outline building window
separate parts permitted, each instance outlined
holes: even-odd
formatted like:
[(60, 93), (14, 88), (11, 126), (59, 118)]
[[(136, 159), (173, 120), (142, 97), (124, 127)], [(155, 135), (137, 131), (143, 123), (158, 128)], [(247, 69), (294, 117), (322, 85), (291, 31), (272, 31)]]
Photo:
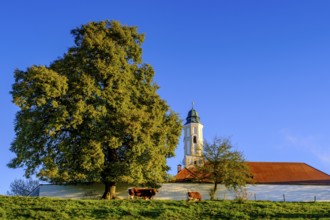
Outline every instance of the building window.
[(195, 127), (193, 127), (193, 133), (196, 134), (197, 132), (197, 128)]
[(195, 136), (193, 136), (193, 143), (196, 144), (197, 142), (197, 137)]

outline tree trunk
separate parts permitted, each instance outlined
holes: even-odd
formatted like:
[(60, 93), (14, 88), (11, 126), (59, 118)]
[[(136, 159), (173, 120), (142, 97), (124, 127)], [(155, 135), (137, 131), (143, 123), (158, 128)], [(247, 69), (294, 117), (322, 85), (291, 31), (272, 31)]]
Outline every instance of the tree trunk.
[(213, 200), (215, 199), (215, 197), (217, 189), (217, 183), (215, 180), (214, 187), (211, 191), (210, 194), (210, 199)]
[(215, 182), (214, 185), (214, 189), (213, 190), (215, 194), (217, 190), (217, 182)]
[(114, 182), (106, 182), (108, 183), (104, 183), (105, 187), (105, 189), (104, 193), (102, 197), (102, 199), (105, 199), (110, 200), (115, 198), (116, 190), (116, 183)]

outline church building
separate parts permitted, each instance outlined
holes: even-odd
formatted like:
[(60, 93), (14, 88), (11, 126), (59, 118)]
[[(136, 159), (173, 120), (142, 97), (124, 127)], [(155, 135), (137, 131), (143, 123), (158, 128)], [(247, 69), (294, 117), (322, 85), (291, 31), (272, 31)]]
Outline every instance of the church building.
[[(302, 201), (330, 201), (330, 176), (327, 174), (305, 163), (289, 162), (246, 162), (253, 176), (254, 184), (246, 184), (249, 200), (284, 201)], [(183, 127), (184, 131), (184, 154), (183, 165), (178, 166), (178, 172), (173, 182), (160, 183), (160, 188), (155, 198), (159, 200), (187, 200), (187, 191), (199, 191), (205, 201), (210, 198), (209, 193), (214, 187), (212, 183), (197, 181), (197, 172), (196, 165), (203, 165), (203, 125), (197, 112), (193, 107), (189, 112)], [(100, 183), (90, 183), (88, 184), (66, 184), (62, 185), (44, 184), (40, 185), (30, 193), (30, 196), (40, 196), (66, 198), (78, 198), (99, 199), (102, 195), (104, 191), (104, 185)], [(132, 184), (118, 183), (116, 187), (117, 197), (121, 199), (127, 199), (127, 189), (133, 187), (138, 187)], [(235, 199), (235, 194), (224, 187), (220, 185), (217, 191), (216, 198), (221, 199)]]
[[(327, 174), (305, 163), (299, 162), (246, 162), (251, 172), (255, 184), (277, 184), (310, 185), (330, 185), (330, 176)], [(179, 163), (178, 168), (178, 172), (175, 178), (175, 182), (195, 182), (197, 175), (196, 165), (202, 165), (204, 161), (202, 156), (203, 150), (203, 125), (197, 111), (192, 107), (187, 116), (186, 121), (183, 127), (184, 131), (184, 151), (183, 168)]]

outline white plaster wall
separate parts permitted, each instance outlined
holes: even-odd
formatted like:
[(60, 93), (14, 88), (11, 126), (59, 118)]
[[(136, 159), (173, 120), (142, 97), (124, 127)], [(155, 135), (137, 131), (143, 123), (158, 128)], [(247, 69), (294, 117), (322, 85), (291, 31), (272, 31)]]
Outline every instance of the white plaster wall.
[[(280, 201), (284, 201), (284, 196), (286, 201), (314, 201), (315, 196), (317, 201), (330, 201), (330, 186), (301, 185), (259, 185), (247, 185), (246, 189), (247, 191), (249, 200), (261, 200)], [(203, 199), (210, 199), (209, 193), (212, 188), (213, 190), (213, 184), (184, 183), (164, 183), (159, 191), (159, 192), (155, 199), (171, 199), (178, 200), (186, 198), (187, 191), (197, 191), (201, 193)], [(223, 185), (218, 185), (217, 192), (215, 198), (220, 199), (234, 199), (236, 195), (232, 192), (228, 191)]]
[[(203, 151), (203, 125), (199, 123), (191, 123), (184, 125), (184, 153), (184, 157), (183, 162), (184, 160), (184, 166), (188, 166), (192, 164), (196, 159), (197, 158), (193, 156), (201, 156)], [(193, 143), (193, 137), (196, 136), (197, 138), (197, 143)], [(194, 132), (194, 128), (196, 128), (196, 132)]]
[[(284, 193), (286, 201), (314, 201), (314, 195), (317, 201), (330, 201), (330, 186), (295, 185), (249, 185), (246, 187), (248, 194), (249, 200), (259, 200), (282, 201), (284, 200), (283, 195)], [(104, 186), (101, 184), (92, 184), (90, 185), (40, 185), (40, 192), (39, 196), (69, 198), (99, 198), (103, 195)], [(185, 183), (164, 183), (157, 194), (153, 199), (162, 200), (187, 200), (187, 191), (196, 191), (200, 192), (204, 200), (210, 199), (209, 192), (213, 188), (213, 184)], [(222, 185), (218, 185), (218, 188), (216, 196), (217, 199), (234, 199), (235, 197), (234, 193), (230, 192)], [(119, 198), (124, 199), (128, 199), (127, 189), (134, 186), (123, 184), (117, 184), (116, 191)]]
[[(51, 185), (53, 184), (40, 185), (39, 192), (39, 196), (51, 197), (66, 198), (73, 198), (71, 199), (80, 198), (99, 198), (103, 195), (104, 189), (104, 185), (100, 183), (94, 183), (94, 184), (72, 185)], [(118, 197), (123, 199), (128, 197), (127, 193), (127, 189), (131, 187), (133, 187), (127, 184), (117, 184), (116, 189), (117, 195)]]
[(286, 201), (314, 201), (315, 196), (317, 201), (330, 201), (330, 186), (326, 186), (304, 185), (259, 185), (251, 186), (246, 187), (249, 193), (250, 200), (254, 200), (254, 193), (256, 196), (256, 200), (284, 201), (283, 194)]

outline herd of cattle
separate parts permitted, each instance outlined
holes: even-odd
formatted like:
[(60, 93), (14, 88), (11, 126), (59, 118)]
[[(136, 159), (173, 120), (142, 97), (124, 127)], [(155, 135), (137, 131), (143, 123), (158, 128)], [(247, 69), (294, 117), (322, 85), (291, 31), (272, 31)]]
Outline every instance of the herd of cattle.
[[(152, 199), (152, 197), (154, 197), (158, 191), (156, 188), (129, 188), (128, 190), (128, 194), (130, 198), (130, 199), (134, 199), (134, 197), (140, 197), (145, 199)], [(187, 192), (187, 201), (201, 201), (202, 199), (202, 197), (200, 193), (198, 192)]]

